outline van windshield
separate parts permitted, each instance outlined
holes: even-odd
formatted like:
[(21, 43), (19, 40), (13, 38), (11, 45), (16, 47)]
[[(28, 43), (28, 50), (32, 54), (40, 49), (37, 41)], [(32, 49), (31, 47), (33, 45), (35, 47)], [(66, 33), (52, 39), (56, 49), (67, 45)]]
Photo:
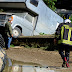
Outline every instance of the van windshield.
[(6, 16), (7, 15), (0, 15), (0, 20), (5, 20)]

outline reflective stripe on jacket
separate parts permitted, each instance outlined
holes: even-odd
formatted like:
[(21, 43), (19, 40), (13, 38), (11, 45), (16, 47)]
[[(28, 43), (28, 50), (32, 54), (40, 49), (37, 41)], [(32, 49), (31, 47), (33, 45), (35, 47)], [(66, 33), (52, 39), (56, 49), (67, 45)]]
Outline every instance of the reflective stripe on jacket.
[(63, 23), (61, 24), (60, 24), (56, 31), (55, 36), (55, 37), (58, 41), (58, 44), (62, 44), (61, 43), (65, 44), (72, 45), (72, 24), (67, 23)]

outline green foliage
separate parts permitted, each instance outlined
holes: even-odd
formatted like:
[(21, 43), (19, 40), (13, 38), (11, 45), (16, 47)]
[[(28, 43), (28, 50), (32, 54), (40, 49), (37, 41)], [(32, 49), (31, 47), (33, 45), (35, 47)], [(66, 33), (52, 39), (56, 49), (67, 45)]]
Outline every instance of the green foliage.
[(57, 2), (57, 0), (43, 0), (47, 6), (53, 10), (54, 12), (56, 8), (55, 6), (55, 2)]
[(42, 35), (46, 35), (47, 34), (41, 32), (38, 34)]
[(45, 50), (49, 49), (48, 48), (48, 46), (44, 46), (46, 47), (40, 47), (40, 49)]
[(10, 46), (11, 47), (15, 47), (12, 43)]
[(3, 12), (5, 10), (1, 9), (0, 8), (0, 12)]
[(71, 19), (70, 18), (71, 22), (72, 24), (72, 13), (70, 17)]

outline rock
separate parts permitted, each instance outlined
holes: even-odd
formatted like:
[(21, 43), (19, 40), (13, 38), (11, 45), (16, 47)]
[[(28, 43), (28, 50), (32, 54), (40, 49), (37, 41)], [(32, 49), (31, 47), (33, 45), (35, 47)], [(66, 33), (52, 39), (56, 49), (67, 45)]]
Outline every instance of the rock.
[(4, 40), (4, 39), (0, 33), (0, 47), (3, 48), (5, 47)]
[(0, 47), (0, 72), (2, 72), (3, 71), (6, 64), (7, 58), (5, 51)]

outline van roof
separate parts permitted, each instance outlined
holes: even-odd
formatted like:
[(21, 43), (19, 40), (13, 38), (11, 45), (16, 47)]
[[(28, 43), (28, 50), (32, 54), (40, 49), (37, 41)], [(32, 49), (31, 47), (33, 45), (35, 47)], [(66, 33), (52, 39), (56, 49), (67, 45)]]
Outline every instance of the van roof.
[(0, 14), (11, 15), (13, 15), (13, 13), (12, 13), (0, 12)]

